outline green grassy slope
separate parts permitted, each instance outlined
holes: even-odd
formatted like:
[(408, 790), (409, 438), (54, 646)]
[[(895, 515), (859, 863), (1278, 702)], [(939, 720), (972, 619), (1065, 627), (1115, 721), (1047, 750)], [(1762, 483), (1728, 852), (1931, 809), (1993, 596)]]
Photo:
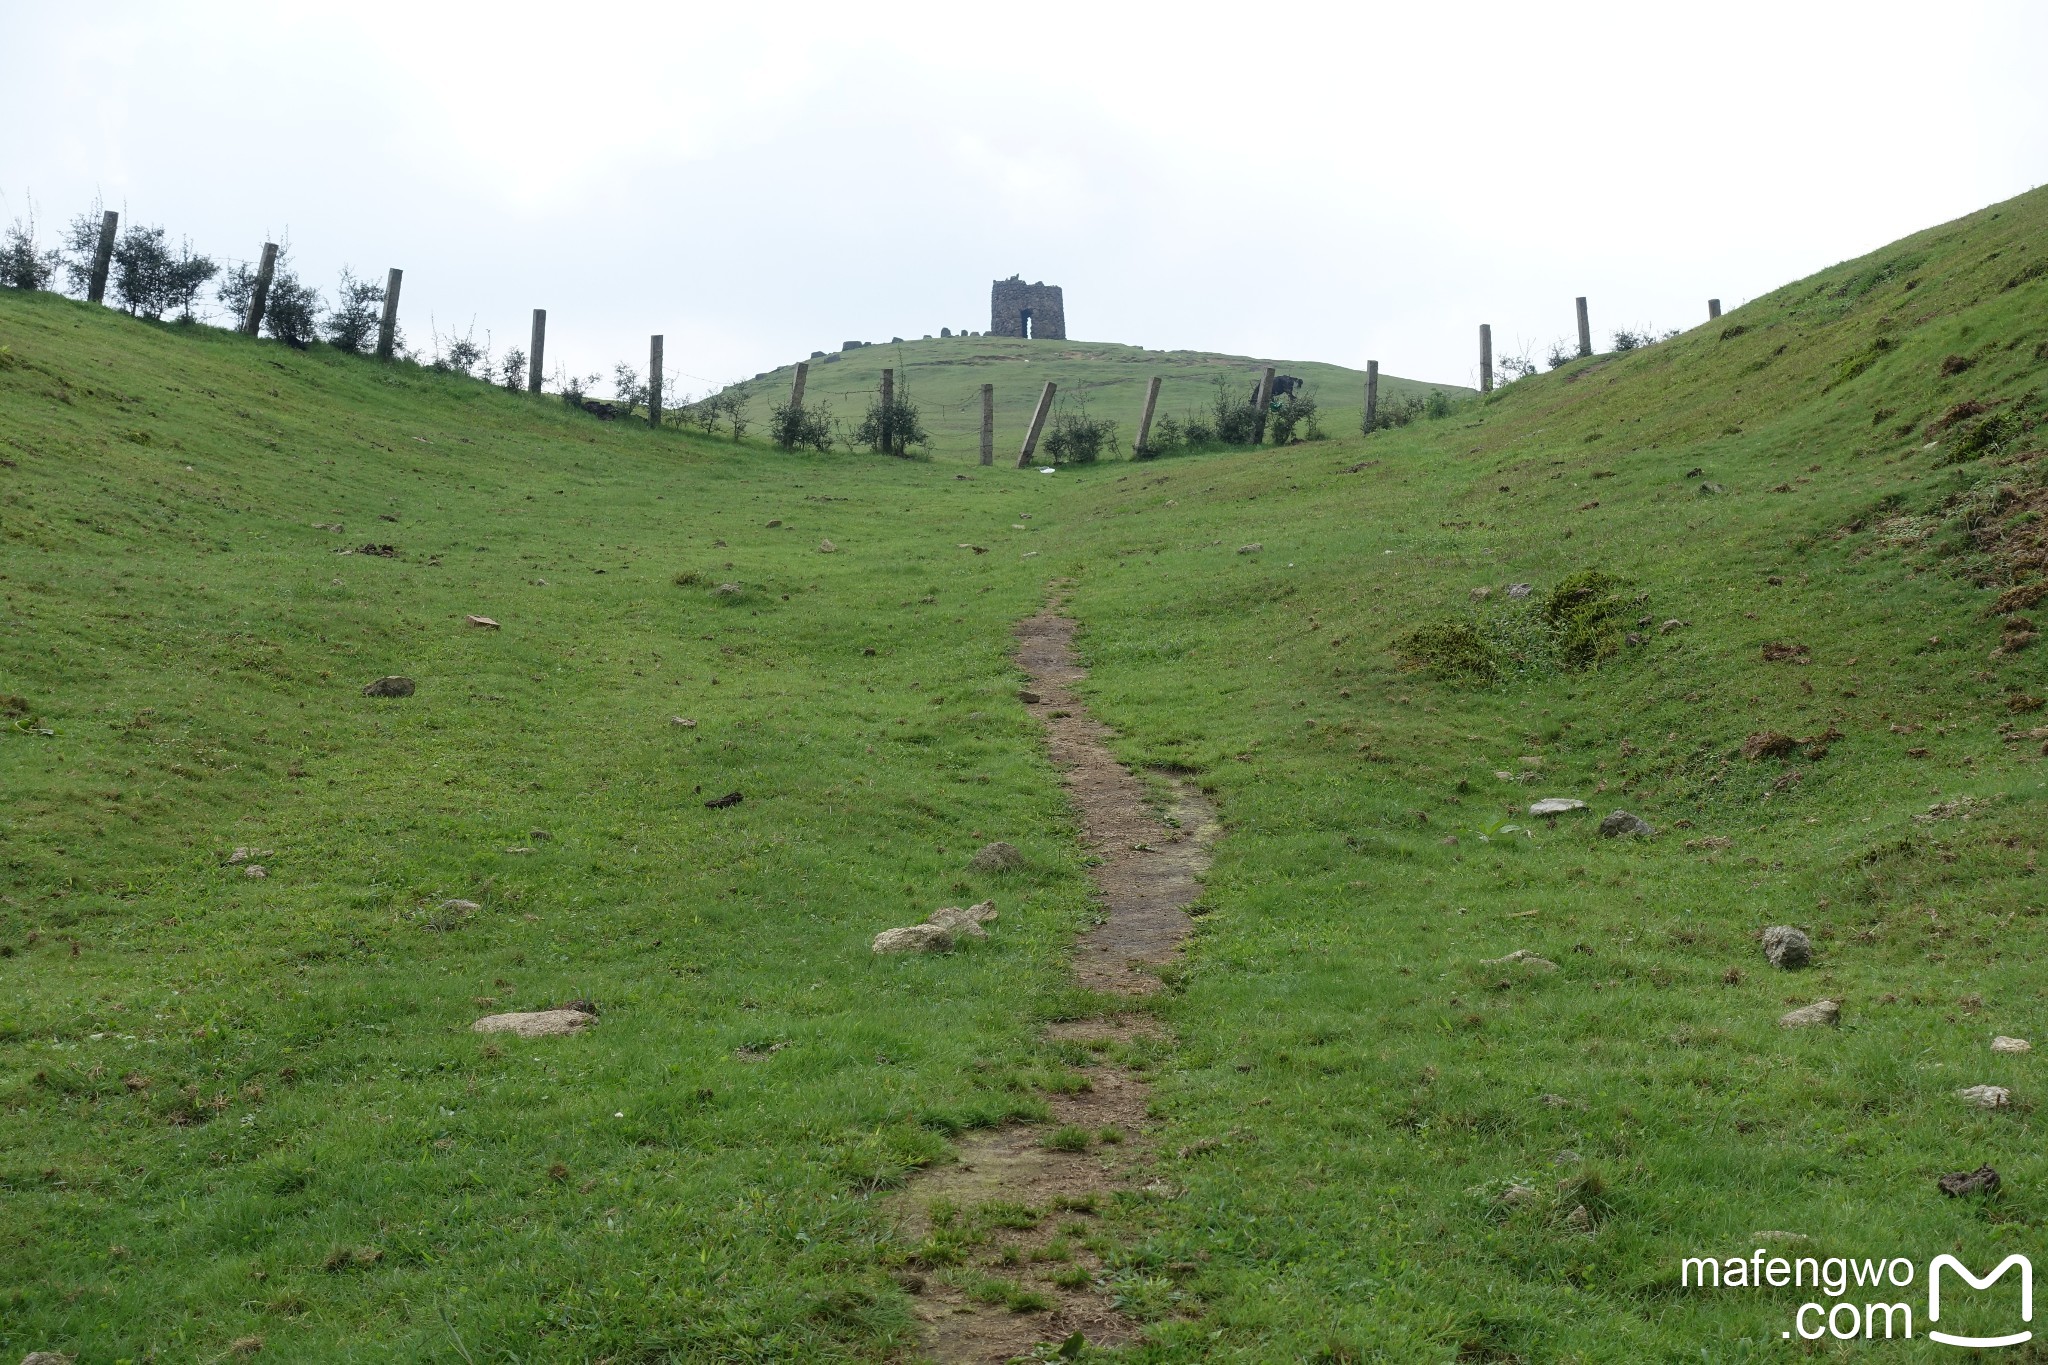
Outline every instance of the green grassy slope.
[[(1194, 771), (1226, 819), (1190, 959), (1155, 1005), (1183, 1042), (1156, 1073), (1165, 1197), (1107, 1210), (1108, 1289), (1153, 1328), (1137, 1359), (1587, 1360), (1775, 1358), (1806, 1290), (1680, 1291), (1678, 1256), (1748, 1254), (1759, 1230), (1803, 1234), (1787, 1254), (1993, 1258), (2036, 1245), (2044, 1221), (2035, 1060), (1988, 1052), (1998, 1032), (2043, 1044), (2041, 883), (2043, 658), (2009, 589), (2042, 580), (2041, 386), (2048, 367), (2048, 194), (2035, 193), (1833, 269), (1646, 353), (1584, 361), (1405, 430), (1271, 450), (1032, 474), (776, 452), (615, 426), (408, 369), (146, 326), (57, 299), (0, 297), (0, 693), (24, 698), (0, 743), (0, 1198), (0, 1348), (207, 1359), (252, 1335), (289, 1360), (890, 1358), (910, 1341), (886, 1221), (861, 1195), (944, 1153), (947, 1131), (1031, 1109), (1061, 1059), (1032, 1045), (1033, 1020), (1082, 1008), (1058, 973), (1087, 892), (1055, 782), (1010, 694), (1006, 629), (1067, 578), (1097, 706), (1133, 762)], [(996, 940), (944, 961), (873, 962), (867, 935), (981, 893), (1004, 907)], [(1586, 569), (1623, 579), (1598, 666), (1569, 671), (1535, 607)], [(477, 1012), (577, 996), (607, 1007), (585, 1038), (493, 1048), (463, 1031)], [(1410, 669), (1392, 645), (1427, 624), (1491, 649), (1494, 682)], [(1808, 928), (1818, 962), (1798, 976), (1765, 965), (1753, 935), (1772, 922)], [(1019, 841), (1032, 867), (994, 884), (961, 871), (982, 837)], [(1944, 1201), (1933, 1178), (1988, 1161), (2006, 1180), (1993, 1201)], [(1777, 1015), (1823, 995), (1844, 1002), (1841, 1029), (1786, 1032)], [(1659, 827), (1649, 842), (1601, 840), (1591, 823), (1621, 805)], [(418, 677), (418, 697), (373, 703), (358, 688), (386, 671)], [(1594, 804), (1553, 827), (1520, 814), (1545, 794)], [(1951, 1092), (1981, 1082), (2012, 1087), (2010, 1109), (1975, 1111)], [(1555, 974), (1480, 965), (1520, 947), (1559, 963)], [(1809, 747), (1745, 759), (1744, 738), (1769, 729)], [(262, 881), (223, 861), (237, 844), (270, 849)], [(398, 557), (333, 554), (375, 540)]]
[[(847, 427), (855, 426), (879, 387), (881, 369), (890, 367), (918, 407), (935, 461), (978, 460), (982, 383), (995, 385), (997, 465), (1013, 466), (1044, 383), (1056, 383), (1058, 401), (1118, 422), (1118, 439), (1126, 454), (1134, 442), (1147, 384), (1155, 374), (1162, 379), (1158, 415), (1184, 419), (1189, 412), (1206, 413), (1213, 404), (1215, 381), (1222, 378), (1235, 398), (1247, 397), (1266, 364), (1305, 380), (1317, 402), (1322, 429), (1333, 435), (1357, 433), (1363, 404), (1364, 371), (1319, 362), (1266, 360), (1193, 351), (1162, 352), (1110, 343), (1023, 340), (981, 336), (880, 343), (810, 361), (805, 404), (823, 403)], [(757, 434), (765, 429), (769, 413), (789, 396), (795, 369), (791, 365), (738, 385)], [(1472, 390), (1394, 377), (1382, 372), (1379, 389), (1389, 401), (1438, 389), (1453, 397), (1469, 396)]]

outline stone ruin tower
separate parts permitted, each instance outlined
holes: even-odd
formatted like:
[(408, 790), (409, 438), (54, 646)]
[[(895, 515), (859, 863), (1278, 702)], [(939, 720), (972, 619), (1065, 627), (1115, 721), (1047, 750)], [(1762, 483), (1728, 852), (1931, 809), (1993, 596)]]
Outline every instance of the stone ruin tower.
[(990, 335), (995, 336), (1066, 340), (1062, 289), (1058, 286), (1036, 282), (1027, 284), (1014, 274), (1010, 279), (995, 281), (992, 286)]

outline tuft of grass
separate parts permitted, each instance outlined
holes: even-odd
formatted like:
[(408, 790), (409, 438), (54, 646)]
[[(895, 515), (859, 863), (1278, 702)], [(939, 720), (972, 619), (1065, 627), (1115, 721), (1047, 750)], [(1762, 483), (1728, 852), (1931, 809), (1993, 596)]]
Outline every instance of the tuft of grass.
[(1093, 1137), (1087, 1128), (1075, 1125), (1066, 1125), (1052, 1131), (1041, 1137), (1039, 1145), (1047, 1150), (1071, 1153), (1085, 1152), (1092, 1145)]

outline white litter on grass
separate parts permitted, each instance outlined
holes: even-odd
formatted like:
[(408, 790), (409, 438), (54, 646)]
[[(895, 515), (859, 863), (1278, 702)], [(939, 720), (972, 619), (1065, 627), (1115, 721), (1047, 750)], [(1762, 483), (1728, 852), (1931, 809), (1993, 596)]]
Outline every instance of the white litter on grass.
[(1041, 467), (1038, 472), (1042, 474), (1052, 474), (1056, 472), (1055, 467)]

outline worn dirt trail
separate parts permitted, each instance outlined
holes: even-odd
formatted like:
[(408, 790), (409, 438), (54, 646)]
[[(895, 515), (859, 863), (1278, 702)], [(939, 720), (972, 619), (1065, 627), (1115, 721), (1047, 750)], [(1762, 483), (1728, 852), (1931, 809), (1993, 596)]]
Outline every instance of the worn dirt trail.
[[(1103, 1280), (1095, 1213), (1119, 1190), (1153, 1187), (1153, 1146), (1148, 1129), (1149, 1084), (1117, 1056), (1164, 1042), (1156, 1026), (1139, 1014), (1054, 1024), (1045, 1036), (1085, 1048), (1087, 1089), (1048, 1096), (1049, 1123), (1013, 1125), (961, 1139), (956, 1164), (925, 1171), (896, 1199), (904, 1238), (926, 1248), (908, 1279), (925, 1326), (923, 1358), (956, 1365), (1004, 1362), (1079, 1331), (1089, 1344), (1107, 1345), (1130, 1339), (1139, 1328), (1116, 1310)], [(1136, 996), (1160, 989), (1156, 968), (1174, 959), (1192, 924), (1184, 908), (1198, 898), (1209, 845), (1219, 831), (1212, 806), (1191, 784), (1176, 781), (1175, 806), (1162, 817), (1149, 805), (1143, 784), (1115, 760), (1106, 744), (1110, 731), (1087, 714), (1073, 688), (1085, 675), (1073, 656), (1074, 622), (1058, 614), (1058, 602), (1017, 626), (1017, 659), (1032, 680), (1019, 697), (1046, 727), (1050, 753), (1082, 822), (1084, 841), (1102, 861), (1093, 870), (1105, 918), (1079, 939), (1074, 968), (1079, 983), (1095, 991)], [(1055, 1151), (1043, 1145), (1048, 1133), (1085, 1128), (1094, 1138), (1083, 1151)]]

